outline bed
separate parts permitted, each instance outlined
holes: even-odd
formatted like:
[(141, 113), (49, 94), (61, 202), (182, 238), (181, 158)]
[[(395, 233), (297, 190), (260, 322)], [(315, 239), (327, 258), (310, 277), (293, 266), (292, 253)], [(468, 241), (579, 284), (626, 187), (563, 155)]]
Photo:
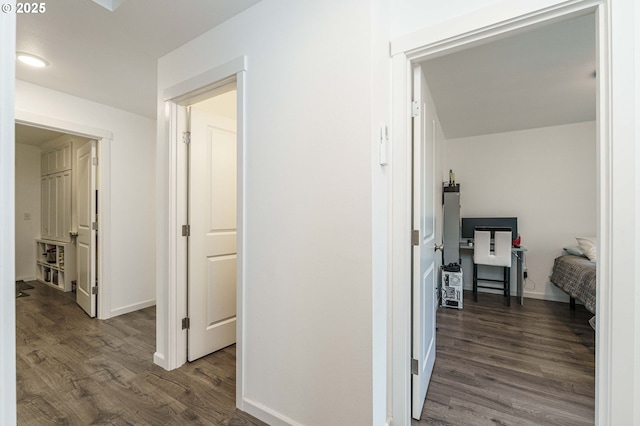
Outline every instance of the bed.
[(583, 304), (587, 310), (594, 314), (596, 311), (596, 263), (583, 256), (567, 254), (555, 259), (552, 273), (550, 281), (569, 295), (571, 299), (571, 307), (575, 310), (575, 299)]

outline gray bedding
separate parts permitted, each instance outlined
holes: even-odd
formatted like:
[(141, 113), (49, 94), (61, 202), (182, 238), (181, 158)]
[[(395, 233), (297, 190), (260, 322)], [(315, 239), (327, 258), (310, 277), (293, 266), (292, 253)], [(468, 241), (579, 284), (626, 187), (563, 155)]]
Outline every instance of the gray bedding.
[(596, 263), (590, 261), (585, 257), (570, 255), (564, 255), (555, 259), (552, 275), (550, 280), (551, 282), (584, 305), (586, 309), (595, 314), (596, 308)]

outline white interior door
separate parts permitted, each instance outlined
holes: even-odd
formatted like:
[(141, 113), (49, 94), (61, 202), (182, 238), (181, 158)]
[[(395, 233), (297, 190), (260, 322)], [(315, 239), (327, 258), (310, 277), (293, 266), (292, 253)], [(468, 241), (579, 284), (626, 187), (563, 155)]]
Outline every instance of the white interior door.
[(77, 240), (77, 274), (76, 301), (90, 317), (96, 317), (96, 295), (93, 290), (96, 285), (96, 231), (93, 224), (96, 220), (96, 205), (95, 200), (96, 178), (96, 167), (94, 163), (96, 156), (96, 141), (90, 141), (77, 150), (77, 168), (78, 172), (77, 191), (77, 228), (78, 233)]
[(197, 104), (191, 107), (191, 121), (189, 215), (190, 234), (188, 245), (189, 260), (188, 301), (190, 324), (188, 332), (188, 360), (192, 361), (236, 342), (236, 270), (237, 202), (236, 198), (237, 142), (235, 121), (216, 116), (202, 109)]
[(420, 67), (414, 68), (413, 83), (414, 114), (413, 123), (413, 236), (412, 285), (412, 317), (413, 325), (412, 348), (412, 416), (416, 419), (420, 418), (435, 360), (435, 298), (437, 271), (434, 252), (435, 242), (435, 194), (434, 190), (435, 170), (435, 119), (428, 109), (427, 98), (427, 85)]

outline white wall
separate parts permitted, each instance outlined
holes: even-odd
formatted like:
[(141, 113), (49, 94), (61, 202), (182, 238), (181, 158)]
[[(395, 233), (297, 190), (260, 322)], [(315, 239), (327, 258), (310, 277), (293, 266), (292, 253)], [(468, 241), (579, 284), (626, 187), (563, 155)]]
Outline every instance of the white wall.
[[(16, 144), (15, 151), (15, 165), (16, 169), (15, 180), (16, 191), (15, 200), (15, 268), (16, 280), (34, 280), (36, 275), (35, 266), (35, 239), (40, 238), (41, 224), (41, 205), (40, 192), (41, 188), (40, 179), (41, 174), (40, 163), (41, 150), (37, 147), (29, 145)], [(30, 214), (30, 219), (25, 219), (25, 214)]]
[[(16, 386), (15, 319), (15, 200), (15, 142), (14, 101), (16, 14), (3, 12), (0, 16), (0, 142), (0, 200), (0, 204), (4, 211), (0, 218), (0, 319), (0, 343), (0, 413), (0, 423), (10, 425), (16, 424)], [(7, 2), (15, 9), (15, 1), (11, 0)]]
[(498, 2), (498, 0), (474, 0), (472, 1), (466, 0), (432, 1), (416, 0), (393, 0), (391, 8), (391, 38), (397, 37), (427, 27), (438, 24), (466, 13), (481, 9), (486, 6)]
[(100, 195), (111, 199), (111, 228), (99, 230), (110, 242), (109, 252), (103, 253), (104, 259), (110, 259), (110, 266), (105, 265), (104, 272), (108, 283), (102, 287), (109, 291), (100, 295), (109, 302), (103, 315), (108, 318), (155, 304), (155, 230), (155, 186), (154, 182), (155, 164), (155, 121), (150, 119), (18, 80), (16, 84), (16, 111), (63, 121), (95, 129), (102, 129), (113, 133), (113, 140), (102, 143), (110, 144), (111, 183), (109, 193)]
[[(245, 287), (244, 298), (244, 401), (283, 421), (305, 424), (372, 424), (373, 402), (372, 328), (374, 303), (384, 306), (386, 300), (374, 301), (372, 289), (373, 252), (386, 251), (384, 227), (374, 246), (372, 234), (372, 176), (382, 179), (383, 169), (372, 164), (372, 149), (377, 152), (380, 120), (385, 118), (385, 107), (372, 114), (372, 63), (371, 4), (367, 1), (302, 2), (279, 0), (265, 0), (159, 60), (158, 85), (160, 97), (166, 88), (246, 54), (247, 58), (246, 89)], [(158, 215), (158, 358), (167, 355), (167, 313), (162, 306), (169, 296), (168, 281), (162, 267), (170, 262), (167, 242), (168, 203), (158, 200), (164, 211)], [(159, 135), (158, 167), (168, 167), (167, 139)], [(167, 170), (159, 169), (159, 195), (168, 191)], [(164, 129), (164, 105), (159, 97), (159, 129)], [(375, 371), (379, 376), (386, 362), (384, 351)], [(384, 84), (386, 70), (375, 76)], [(384, 402), (383, 390), (375, 399)], [(384, 328), (377, 337), (384, 339)]]
[[(526, 259), (528, 279), (525, 285), (525, 296), (555, 300), (568, 301), (569, 296), (548, 281), (555, 257), (561, 255), (563, 246), (577, 246), (576, 237), (596, 235), (596, 217), (597, 211), (596, 190), (597, 186), (596, 139), (596, 122), (585, 122), (566, 125), (448, 140), (446, 144), (446, 169), (453, 169), (456, 175), (456, 181), (461, 184), (461, 217), (488, 217), (513, 216), (518, 217), (518, 231), (522, 239), (522, 245), (527, 248)], [(465, 288), (471, 288), (471, 269), (465, 271)], [(515, 285), (512, 291), (515, 295)]]

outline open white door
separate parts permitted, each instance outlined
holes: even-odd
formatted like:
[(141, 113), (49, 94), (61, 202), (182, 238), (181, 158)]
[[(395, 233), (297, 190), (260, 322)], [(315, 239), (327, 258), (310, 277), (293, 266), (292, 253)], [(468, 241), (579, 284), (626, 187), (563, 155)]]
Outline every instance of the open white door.
[(236, 197), (237, 143), (235, 121), (216, 116), (206, 111), (204, 105), (196, 104), (191, 107), (191, 120), (189, 214), (190, 235), (188, 245), (188, 304), (190, 323), (188, 333), (188, 361), (194, 360), (232, 344), (236, 342), (236, 271), (237, 201)]
[(434, 190), (435, 168), (435, 120), (429, 110), (429, 106), (425, 101), (428, 97), (426, 93), (427, 87), (421, 68), (417, 65), (414, 69), (413, 80), (413, 113), (413, 238), (412, 283), (412, 319), (413, 325), (412, 348), (412, 416), (416, 419), (420, 418), (435, 360), (436, 349), (435, 344), (435, 297), (437, 274), (434, 251), (435, 243), (435, 195)]
[(89, 141), (77, 150), (77, 200), (76, 204), (77, 212), (77, 227), (78, 231), (77, 242), (77, 272), (76, 301), (90, 317), (96, 317), (96, 296), (94, 288), (96, 287), (96, 206), (95, 198), (96, 188), (96, 145), (96, 141)]

